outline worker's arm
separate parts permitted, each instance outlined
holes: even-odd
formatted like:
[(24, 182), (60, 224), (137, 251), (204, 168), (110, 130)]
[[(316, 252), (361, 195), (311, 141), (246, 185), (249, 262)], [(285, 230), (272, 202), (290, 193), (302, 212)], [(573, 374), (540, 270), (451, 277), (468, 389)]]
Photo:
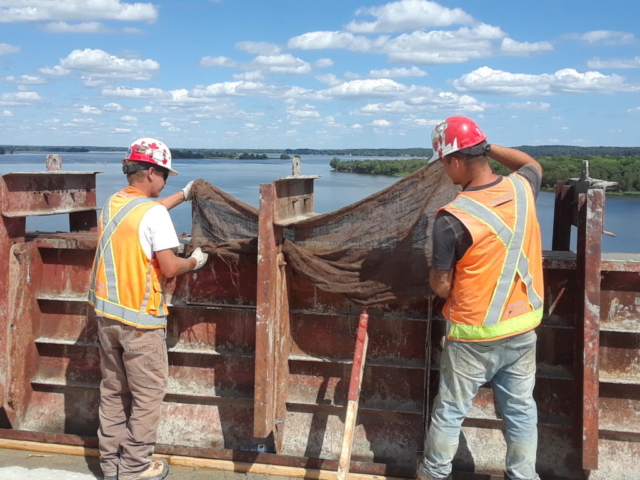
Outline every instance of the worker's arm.
[(189, 258), (183, 258), (176, 256), (172, 249), (168, 249), (155, 252), (156, 258), (158, 260), (162, 274), (167, 278), (171, 278), (184, 273), (201, 268), (206, 262), (208, 258), (208, 254), (205, 253), (198, 247)]
[(453, 279), (453, 269), (449, 270), (443, 270), (431, 269), (429, 281), (432, 291), (438, 296), (445, 299), (449, 298), (451, 294), (452, 283)]
[(191, 192), (194, 181), (190, 181), (182, 190), (157, 201), (163, 205), (169, 210), (180, 204), (184, 202), (192, 199), (192, 192)]
[(156, 201), (165, 206), (169, 210), (182, 203), (185, 201), (184, 195), (182, 189), (180, 191)]
[(542, 167), (536, 160), (529, 155), (521, 151), (512, 148), (504, 147), (499, 145), (491, 144), (491, 148), (488, 154), (488, 156), (513, 171), (517, 171), (522, 167), (526, 165), (533, 166), (542, 176)]

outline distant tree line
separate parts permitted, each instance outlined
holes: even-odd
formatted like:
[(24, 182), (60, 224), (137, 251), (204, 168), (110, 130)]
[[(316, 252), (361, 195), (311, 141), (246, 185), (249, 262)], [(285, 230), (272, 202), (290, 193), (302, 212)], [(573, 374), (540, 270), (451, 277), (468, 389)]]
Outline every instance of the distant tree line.
[[(618, 182), (618, 189), (623, 192), (640, 192), (640, 155), (630, 156), (572, 156), (567, 155), (556, 157), (537, 157), (543, 169), (542, 187), (546, 189), (554, 189), (557, 181), (580, 177), (583, 160), (589, 160), (590, 168), (589, 173), (591, 177), (609, 181)], [(334, 170), (342, 172), (405, 176), (426, 165), (429, 160), (423, 159), (399, 160), (384, 160), (342, 161), (335, 156), (329, 164)], [(495, 173), (506, 175), (511, 172), (505, 167), (492, 160), (490, 162)]]
[(399, 176), (405, 176), (422, 167), (427, 166), (428, 159), (390, 160), (373, 160), (351, 161), (342, 161), (335, 156), (330, 162), (330, 166), (335, 170), (341, 172), (362, 173), (386, 175)]
[(406, 148), (400, 149), (386, 148), (374, 149), (370, 148), (354, 149), (305, 149), (286, 149), (284, 153), (291, 155), (337, 155), (346, 156), (350, 155), (359, 156), (399, 156), (422, 157), (431, 157), (432, 148)]
[(244, 160), (259, 160), (268, 159), (267, 155), (265, 154), (244, 153), (243, 153), (237, 157), (239, 158), (237, 159)]
[[(543, 169), (542, 187), (546, 189), (554, 189), (556, 184), (560, 180), (566, 180), (570, 178), (577, 178), (581, 175), (583, 160), (589, 160), (589, 173), (590, 177), (609, 181), (618, 182), (618, 189), (622, 192), (640, 192), (640, 155), (630, 156), (567, 156), (556, 157), (541, 157), (537, 158)], [(508, 169), (492, 160), (491, 162), (495, 172), (501, 174), (509, 174)]]
[(195, 150), (171, 149), (172, 157), (178, 159), (202, 159), (225, 158), (233, 159), (237, 158), (237, 154), (233, 152), (229, 151), (203, 150)]

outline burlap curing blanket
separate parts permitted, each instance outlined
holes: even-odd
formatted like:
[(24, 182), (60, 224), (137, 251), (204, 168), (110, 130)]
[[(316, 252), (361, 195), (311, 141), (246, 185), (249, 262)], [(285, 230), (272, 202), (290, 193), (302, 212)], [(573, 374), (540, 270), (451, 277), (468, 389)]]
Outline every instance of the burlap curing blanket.
[[(296, 274), (306, 279), (324, 291), (341, 294), (356, 304), (364, 306), (399, 303), (424, 298), (429, 292), (428, 281), (432, 224), (438, 209), (454, 199), (458, 188), (450, 182), (440, 163), (436, 162), (413, 173), (387, 188), (364, 199), (334, 212), (313, 217), (285, 229), (283, 249), (287, 263)], [(257, 262), (258, 210), (238, 200), (203, 180), (199, 180), (193, 186), (194, 198), (192, 204), (193, 225), (190, 250), (200, 246), (205, 251), (231, 262)]]

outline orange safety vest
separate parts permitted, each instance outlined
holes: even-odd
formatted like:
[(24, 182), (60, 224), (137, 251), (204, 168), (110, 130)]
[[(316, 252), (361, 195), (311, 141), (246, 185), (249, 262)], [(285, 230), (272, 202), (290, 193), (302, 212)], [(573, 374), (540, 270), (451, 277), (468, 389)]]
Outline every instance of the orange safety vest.
[(489, 341), (508, 337), (534, 329), (541, 321), (543, 310), (543, 277), (540, 227), (536, 215), (535, 200), (529, 181), (513, 173), (494, 186), (476, 191), (461, 191), (454, 201), (442, 208), (460, 220), (471, 234), (472, 244), (462, 258), (456, 262), (451, 295), (442, 311), (447, 321), (447, 337), (452, 340), (467, 341)]
[(164, 297), (164, 280), (156, 258), (149, 259), (140, 245), (139, 236), (139, 227), (144, 214), (158, 204), (134, 187), (130, 186), (110, 197), (102, 211), (98, 227), (98, 235), (99, 241), (94, 262), (88, 300), (98, 315), (110, 318), (135, 327), (149, 329), (166, 327), (168, 312)]

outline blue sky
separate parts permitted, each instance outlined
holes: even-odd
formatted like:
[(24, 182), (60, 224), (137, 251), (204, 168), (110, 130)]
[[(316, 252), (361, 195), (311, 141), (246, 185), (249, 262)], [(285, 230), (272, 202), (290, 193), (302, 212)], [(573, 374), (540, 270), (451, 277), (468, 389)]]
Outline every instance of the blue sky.
[(638, 0), (612, 0), (608, 2), (561, 1), (467, 0), (453, 1), (403, 0), (387, 2), (375, 0), (177, 0), (135, 3), (121, 0), (0, 0), (0, 144), (127, 146), (134, 138), (153, 135), (174, 148), (383, 148), (430, 147), (430, 132), (436, 121), (451, 115), (467, 115), (477, 120), (492, 142), (510, 146), (546, 144), (640, 146), (640, 36), (637, 32)]

